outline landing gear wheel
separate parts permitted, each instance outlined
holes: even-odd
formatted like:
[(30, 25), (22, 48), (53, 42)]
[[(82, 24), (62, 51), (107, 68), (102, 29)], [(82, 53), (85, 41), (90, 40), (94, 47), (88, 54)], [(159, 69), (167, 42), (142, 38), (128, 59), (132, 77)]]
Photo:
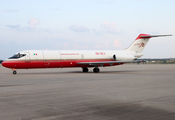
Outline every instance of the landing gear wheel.
[(83, 67), (85, 68), (82, 68), (83, 73), (84, 72), (88, 72), (88, 68), (87, 67)]
[(13, 71), (13, 74), (16, 75), (17, 73), (17, 71)]
[(94, 68), (93, 71), (95, 73), (99, 73), (100, 71), (100, 69), (98, 68)]

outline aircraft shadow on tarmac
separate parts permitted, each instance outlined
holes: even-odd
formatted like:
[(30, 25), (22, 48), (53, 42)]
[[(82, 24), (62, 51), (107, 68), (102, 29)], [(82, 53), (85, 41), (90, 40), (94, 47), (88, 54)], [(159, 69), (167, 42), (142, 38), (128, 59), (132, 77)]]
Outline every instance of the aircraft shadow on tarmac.
[[(169, 117), (171, 118), (175, 117), (175, 114), (171, 114), (170, 112), (159, 109), (149, 107), (140, 105), (138, 104), (130, 104), (128, 105), (111, 106), (103, 107), (105, 108), (101, 111), (96, 113), (96, 115), (102, 116), (105, 117), (110, 117), (120, 119), (124, 119), (135, 120), (139, 118), (141, 120), (146, 120), (150, 119), (149, 120), (153, 119), (155, 120), (159, 120), (163, 118), (165, 119)], [(100, 108), (98, 105), (96, 109), (100, 109)]]
[(98, 120), (109, 120), (107, 119), (114, 120), (163, 120), (167, 119), (172, 120), (175, 118), (175, 114), (168, 111), (163, 110), (151, 107), (145, 106), (143, 106), (138, 103), (122, 103), (118, 102), (120, 103), (109, 105), (102, 104), (104, 105), (89, 105), (86, 103), (87, 104), (86, 107), (80, 110), (79, 108), (73, 110), (75, 111), (69, 111), (65, 113), (62, 113), (56, 112), (60, 110), (57, 110), (58, 108), (53, 109), (53, 108), (42, 109), (36, 112), (42, 116), (41, 120), (43, 118), (55, 117), (53, 118), (58, 119), (60, 118), (66, 120), (73, 120), (71, 119), (78, 120), (82, 120), (80, 119), (87, 120), (91, 119)]

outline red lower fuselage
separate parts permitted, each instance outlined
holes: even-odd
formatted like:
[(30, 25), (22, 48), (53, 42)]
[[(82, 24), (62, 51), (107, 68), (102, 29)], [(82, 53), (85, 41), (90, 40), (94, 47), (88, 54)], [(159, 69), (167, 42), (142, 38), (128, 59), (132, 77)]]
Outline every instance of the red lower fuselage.
[[(27, 69), (42, 68), (58, 68), (73, 67), (92, 67), (94, 66), (88, 65), (80, 65), (76, 63), (83, 62), (91, 62), (108, 61), (106, 60), (31, 60), (29, 61), (4, 61), (2, 64), (4, 67), (17, 69)], [(103, 64), (104, 68), (106, 66), (112, 66), (109, 64)], [(119, 65), (119, 63), (115, 63), (114, 65), (113, 63), (113, 67), (115, 65)], [(109, 60), (112, 61), (114, 60)]]

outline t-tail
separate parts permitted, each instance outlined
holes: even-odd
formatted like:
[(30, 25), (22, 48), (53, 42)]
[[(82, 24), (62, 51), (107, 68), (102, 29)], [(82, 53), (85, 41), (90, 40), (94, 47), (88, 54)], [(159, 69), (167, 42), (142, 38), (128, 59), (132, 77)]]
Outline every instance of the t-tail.
[(155, 37), (160, 37), (171, 36), (173, 35), (154, 35), (144, 34), (140, 34), (131, 45), (132, 46), (130, 46), (126, 49), (124, 50), (129, 51), (133, 51), (137, 53), (142, 53), (143, 50), (148, 42), (150, 38)]

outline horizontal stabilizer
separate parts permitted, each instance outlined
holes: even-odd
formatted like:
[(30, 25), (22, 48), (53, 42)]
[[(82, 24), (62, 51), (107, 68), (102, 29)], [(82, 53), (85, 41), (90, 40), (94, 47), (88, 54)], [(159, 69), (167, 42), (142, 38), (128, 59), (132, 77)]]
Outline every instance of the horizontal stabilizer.
[(141, 39), (145, 39), (143, 38), (147, 39), (146, 38), (148, 39), (154, 37), (160, 37), (173, 36), (171, 34), (167, 35), (154, 35), (144, 34), (140, 34), (136, 39), (136, 40)]
[(161, 37), (172, 36), (171, 34), (169, 35), (148, 35), (144, 36), (146, 35), (140, 36), (140, 38), (146, 38), (157, 37)]

